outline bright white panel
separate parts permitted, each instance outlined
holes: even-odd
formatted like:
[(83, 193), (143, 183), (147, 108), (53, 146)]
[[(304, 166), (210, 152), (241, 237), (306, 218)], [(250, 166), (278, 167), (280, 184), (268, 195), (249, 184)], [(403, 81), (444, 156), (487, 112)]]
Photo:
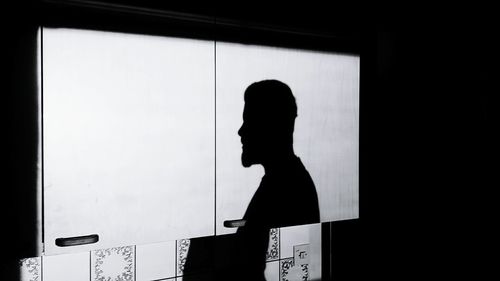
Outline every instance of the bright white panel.
[(279, 264), (280, 263), (278, 259), (277, 261), (269, 262), (266, 263), (266, 267), (264, 273), (265, 277), (267, 281), (280, 281), (279, 276), (280, 271)]
[(136, 247), (136, 281), (149, 281), (175, 277), (176, 261), (176, 241), (170, 241), (161, 243), (138, 245)]
[(48, 281), (65, 281), (69, 280), (76, 281), (86, 281), (90, 280), (90, 252), (82, 252), (80, 253), (71, 254), (48, 256), (43, 256), (43, 267), (42, 271), (43, 275), (43, 280)]
[[(80, 30), (43, 28), (43, 114), (45, 253), (50, 254), (174, 240), (180, 238), (213, 235), (214, 207), (214, 135), (215, 129), (214, 94), (214, 42), (207, 41)], [(56, 247), (55, 238), (79, 236), (98, 233), (100, 240), (97, 244), (65, 248)]]
[[(242, 218), (250, 200), (259, 184), (264, 171), (261, 166), (243, 168), (240, 161), (241, 149), (240, 138), (237, 133), (241, 125), (244, 102), (243, 95), (246, 88), (254, 82), (269, 79), (277, 79), (287, 84), (291, 89), (296, 99), (298, 108), (294, 137), (294, 148), (312, 177), (318, 193), (321, 221), (329, 221), (358, 218), (358, 162), (359, 116), (359, 56), (229, 43), (218, 42), (216, 46), (216, 114), (216, 140), (217, 222), (216, 234), (231, 233), (236, 229), (224, 228), (223, 221)], [(286, 213), (286, 210), (276, 210), (272, 206), (263, 206), (271, 212), (280, 211)], [(300, 202), (289, 202), (290, 207), (300, 207)]]
[(321, 280), (321, 265), (322, 267), (321, 258), (322, 254), (321, 239), (321, 224), (310, 224), (308, 225), (303, 225), (280, 228), (280, 259), (293, 258), (296, 265), (299, 264), (294, 251), (294, 247), (301, 245), (307, 245), (309, 250), (307, 254), (309, 280)]

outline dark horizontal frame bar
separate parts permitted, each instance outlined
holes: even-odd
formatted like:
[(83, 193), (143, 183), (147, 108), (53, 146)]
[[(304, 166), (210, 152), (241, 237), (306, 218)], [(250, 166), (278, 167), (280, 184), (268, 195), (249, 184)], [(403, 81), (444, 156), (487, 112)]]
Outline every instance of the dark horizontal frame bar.
[(136, 1), (132, 4), (120, 4), (101, 1), (73, 0), (40, 0), (37, 15), (40, 24), (49, 27), (65, 27), (154, 35), (181, 37), (272, 46), (344, 53), (358, 55), (361, 51), (361, 42), (359, 34), (339, 34), (311, 29), (294, 27), (289, 24), (280, 25), (244, 19), (233, 19), (226, 17), (217, 17), (215, 9), (210, 9), (204, 14), (198, 14), (168, 10), (156, 7), (139, 6), (140, 1)]

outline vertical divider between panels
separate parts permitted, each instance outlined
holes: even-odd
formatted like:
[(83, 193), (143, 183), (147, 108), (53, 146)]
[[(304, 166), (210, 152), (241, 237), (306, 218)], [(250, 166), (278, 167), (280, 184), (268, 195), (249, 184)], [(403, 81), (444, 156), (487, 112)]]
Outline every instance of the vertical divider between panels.
[(92, 271), (93, 267), (92, 262), (92, 251), (89, 251), (89, 281), (92, 281)]
[(137, 245), (133, 245), (134, 253), (134, 259), (133, 263), (134, 265), (134, 279), (132, 280), (136, 281), (137, 279)]
[(217, 104), (217, 67), (216, 62), (217, 64), (216, 40), (214, 38), (214, 131), (214, 186), (214, 236), (216, 236), (217, 224), (217, 164), (216, 160), (217, 156)]
[(45, 234), (45, 221), (44, 206), (45, 202), (44, 193), (44, 117), (43, 119), (44, 111), (44, 98), (44, 66), (43, 68), (44, 60), (44, 27), (40, 26), (40, 75), (40, 112), (39, 119), (40, 117), (40, 123), (39, 134), (40, 140), (37, 141), (40, 143), (40, 160), (41, 166), (40, 170), (41, 174), (40, 198), (41, 204), (41, 232), (42, 252), (45, 252)]

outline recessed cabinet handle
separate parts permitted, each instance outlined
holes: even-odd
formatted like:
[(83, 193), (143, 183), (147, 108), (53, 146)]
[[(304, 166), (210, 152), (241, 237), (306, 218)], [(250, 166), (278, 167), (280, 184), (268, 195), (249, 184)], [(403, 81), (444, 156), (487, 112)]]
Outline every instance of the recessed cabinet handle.
[(224, 227), (231, 228), (241, 227), (245, 226), (246, 222), (247, 221), (243, 219), (240, 219), (236, 220), (227, 220), (223, 222)]
[(99, 237), (96, 233), (92, 235), (82, 236), (63, 238), (57, 238), (55, 242), (56, 245), (60, 247), (76, 246), (95, 243), (99, 241)]

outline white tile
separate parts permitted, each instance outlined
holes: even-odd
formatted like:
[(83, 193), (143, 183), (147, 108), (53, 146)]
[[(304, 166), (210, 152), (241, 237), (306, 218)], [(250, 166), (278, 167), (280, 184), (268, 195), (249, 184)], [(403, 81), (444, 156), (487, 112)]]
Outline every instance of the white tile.
[(296, 245), (292, 248), (294, 248), (294, 263), (297, 265), (309, 264), (310, 260), (309, 256), (310, 250), (310, 245), (308, 244), (304, 244), (300, 245)]
[(310, 280), (319, 280), (321, 276), (321, 224), (310, 224), (312, 225), (307, 225), (288, 227), (280, 229), (280, 250), (281, 258), (295, 258), (294, 248), (300, 248), (300, 245), (308, 245), (307, 261), (297, 261), (297, 265), (307, 264), (307, 267)]
[(321, 224), (316, 227), (311, 229), (310, 231), (309, 254), (308, 252), (309, 264), (309, 269), (308, 267), (309, 275), (309, 280), (321, 280), (321, 276), (322, 266), (321, 261), (322, 251), (321, 242), (322, 244), (321, 235)]
[(136, 281), (148, 281), (169, 278), (175, 277), (175, 271), (176, 259), (175, 252), (176, 242), (174, 241), (152, 244), (138, 245), (136, 247)]
[(279, 265), (280, 265), (279, 261), (274, 261), (270, 262), (267, 262), (264, 274), (267, 281), (279, 281), (279, 275), (280, 269)]
[(135, 246), (125, 246), (123, 247), (119, 247), (96, 250), (91, 252), (91, 281), (100, 281), (104, 280), (109, 281), (135, 281)]
[(35, 257), (33, 258), (29, 258), (21, 259), (19, 262), (20, 280), (23, 281), (41, 281), (41, 258), (39, 257)]
[(90, 280), (90, 252), (84, 252), (80, 253), (48, 256), (43, 256), (43, 280), (46, 281), (86, 281)]
[(288, 227), (281, 228), (280, 231), (281, 259), (286, 258), (294, 257), (293, 247), (297, 245), (307, 244), (311, 244), (312, 240), (312, 237), (318, 236), (321, 237), (321, 224), (311, 224), (309, 225), (304, 225)]

